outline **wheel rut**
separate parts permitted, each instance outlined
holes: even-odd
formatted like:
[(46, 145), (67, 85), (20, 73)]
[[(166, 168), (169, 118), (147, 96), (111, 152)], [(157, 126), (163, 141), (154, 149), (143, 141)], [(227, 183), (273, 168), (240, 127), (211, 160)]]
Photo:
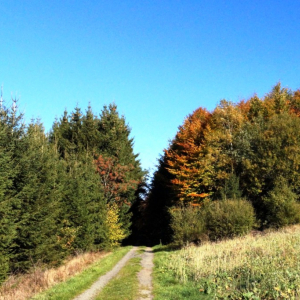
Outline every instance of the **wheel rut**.
[[(152, 289), (152, 280), (153, 258), (154, 255), (152, 249), (148, 247), (144, 251), (144, 252), (138, 256), (141, 256), (141, 262), (142, 270), (138, 273), (139, 289), (139, 295), (137, 300), (153, 300)], [(133, 247), (113, 268), (113, 269), (102, 276), (87, 290), (72, 300), (91, 300), (95, 298), (106, 284), (112, 279), (114, 278), (130, 259), (138, 255), (137, 253), (138, 247)]]
[(113, 268), (113, 269), (102, 276), (87, 290), (75, 298), (73, 299), (76, 300), (90, 300), (94, 299), (104, 286), (112, 279), (116, 276), (121, 269), (122, 269), (129, 259), (133, 258), (136, 254), (138, 247), (133, 247)]
[(148, 249), (147, 247), (142, 255), (141, 266), (142, 264), (142, 270), (138, 273), (139, 285), (140, 283), (139, 295), (140, 295), (138, 300), (151, 300), (153, 299), (152, 292), (152, 270), (154, 265), (153, 264), (153, 259), (154, 255), (152, 249), (148, 247)]

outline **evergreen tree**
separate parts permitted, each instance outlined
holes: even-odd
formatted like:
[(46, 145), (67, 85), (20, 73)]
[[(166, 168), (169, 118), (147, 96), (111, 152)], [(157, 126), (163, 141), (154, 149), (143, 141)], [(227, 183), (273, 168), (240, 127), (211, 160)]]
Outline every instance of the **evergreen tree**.
[(138, 154), (134, 154), (133, 147), (133, 138), (130, 138), (130, 128), (126, 123), (124, 117), (120, 117), (117, 111), (117, 106), (114, 104), (110, 104), (109, 107), (104, 106), (100, 118), (98, 128), (101, 139), (99, 147), (99, 154), (110, 157), (114, 157), (120, 166), (127, 166), (126, 177), (127, 181), (133, 180), (136, 181), (135, 187), (126, 190), (122, 196), (127, 199), (127, 202), (132, 203), (135, 198), (135, 191), (139, 183), (145, 174), (142, 170), (138, 158)]
[(15, 198), (19, 209), (18, 213), (15, 217), (17, 222), (17, 235), (14, 242), (12, 265), (14, 269), (19, 269), (24, 270), (28, 268), (38, 261), (49, 263), (61, 261), (62, 255), (57, 233), (59, 231), (60, 225), (58, 221), (61, 210), (60, 204), (61, 200), (61, 187), (58, 178), (58, 158), (55, 154), (54, 150), (50, 147), (41, 124), (37, 123), (31, 123), (28, 127), (27, 131), (21, 142), (22, 156), (19, 152), (18, 163), (20, 167), (15, 183)]
[[(100, 138), (99, 152), (101, 155), (95, 163), (99, 165), (99, 160), (111, 161), (112, 163), (107, 164), (109, 169), (112, 164), (114, 168), (113, 174), (117, 175), (116, 181), (111, 180), (111, 183), (122, 184), (122, 188), (120, 188), (115, 196), (115, 199), (119, 199), (120, 216), (120, 220), (127, 236), (129, 235), (130, 219), (129, 209), (136, 199), (135, 191), (136, 191), (145, 174), (142, 170), (138, 158), (138, 154), (134, 154), (133, 149), (133, 139), (129, 138), (130, 130), (125, 121), (125, 117), (120, 117), (117, 111), (117, 106), (111, 103), (108, 107), (104, 106), (99, 120), (98, 127)], [(99, 173), (101, 179), (103, 179), (103, 175), (109, 173), (108, 168)], [(121, 174), (122, 180), (119, 179)], [(107, 201), (111, 201), (108, 197)]]
[(66, 224), (66, 230), (74, 229), (74, 238), (68, 246), (69, 250), (91, 250), (94, 248), (101, 247), (101, 243), (105, 240), (105, 231), (104, 224), (106, 216), (106, 204), (103, 195), (102, 188), (100, 184), (99, 179), (95, 171), (95, 167), (91, 158), (89, 156), (86, 160), (79, 161), (74, 159), (68, 162), (67, 167), (68, 171), (64, 183), (63, 205), (64, 213), (64, 221)]
[(15, 181), (17, 177), (19, 168), (18, 169), (17, 151), (23, 134), (22, 115), (17, 113), (17, 99), (12, 99), (12, 107), (8, 109), (4, 106), (1, 90), (0, 111), (0, 282), (5, 279), (10, 271), (10, 261), (13, 256), (12, 252), (13, 242), (16, 235), (17, 225), (15, 221), (15, 217), (18, 212), (18, 206), (14, 198), (15, 192)]
[[(12, 241), (16, 233), (15, 229), (15, 225), (13, 221), (13, 205), (11, 196), (11, 192), (13, 177), (12, 154), (11, 143), (7, 144), (7, 136), (8, 134), (6, 125), (1, 118), (0, 125), (0, 282), (6, 277), (9, 271), (9, 267), (10, 249), (12, 245)], [(0, 113), (4, 113), (1, 110)]]
[(82, 139), (83, 137), (82, 143), (87, 155), (90, 153), (95, 160), (100, 153), (99, 149), (100, 141), (100, 134), (98, 130), (98, 127), (99, 119), (94, 116), (96, 115), (93, 114), (91, 106), (88, 106), (86, 113), (82, 118)]

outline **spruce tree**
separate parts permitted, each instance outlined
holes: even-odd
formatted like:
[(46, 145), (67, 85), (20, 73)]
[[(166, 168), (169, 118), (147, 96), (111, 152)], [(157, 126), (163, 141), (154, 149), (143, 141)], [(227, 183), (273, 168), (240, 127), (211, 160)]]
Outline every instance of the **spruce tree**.
[(12, 212), (13, 210), (11, 194), (12, 182), (13, 176), (12, 155), (10, 146), (6, 143), (7, 137), (7, 127), (5, 123), (4, 124), (1, 119), (0, 124), (0, 282), (6, 277), (9, 271), (9, 266), (10, 250), (15, 233), (15, 225), (13, 221), (13, 216)]
[(63, 198), (63, 216), (62, 220), (64, 224), (62, 235), (65, 236), (67, 251), (88, 250), (100, 247), (105, 238), (104, 229), (104, 224), (106, 216), (106, 208), (101, 185), (98, 177), (96, 173), (96, 168), (93, 161), (97, 142), (95, 138), (98, 132), (94, 116), (90, 107), (84, 117), (80, 109), (77, 107), (69, 116), (65, 110), (63, 117), (60, 120), (55, 122), (50, 137), (50, 142), (56, 146), (65, 166), (63, 183), (64, 187)]
[(17, 223), (16, 225), (15, 217), (18, 213), (18, 206), (14, 197), (15, 193), (15, 183), (18, 173), (18, 162), (16, 154), (23, 135), (22, 115), (17, 113), (17, 100), (12, 98), (12, 104), (10, 108), (5, 108), (3, 101), (2, 94), (1, 92), (0, 109), (0, 282), (6, 278), (10, 271), (10, 262), (13, 257), (12, 250), (14, 238), (16, 237)]
[[(100, 144), (98, 150), (102, 158), (108, 157), (107, 161), (113, 160), (114, 168), (113, 173), (117, 174), (123, 170), (122, 181), (123, 187), (116, 196), (119, 200), (120, 214), (120, 220), (127, 235), (130, 233), (129, 228), (131, 224), (130, 221), (131, 214), (129, 212), (130, 207), (136, 199), (136, 195), (135, 193), (145, 174), (140, 165), (140, 161), (138, 159), (138, 154), (134, 154), (133, 147), (133, 140), (130, 136), (130, 129), (126, 122), (124, 116), (119, 116), (116, 104), (111, 104), (107, 107), (105, 105), (100, 115), (98, 127), (100, 135)], [(107, 199), (107, 201), (111, 201), (111, 199)], [(99, 175), (103, 174), (104, 170)]]
[(41, 124), (37, 123), (31, 123), (28, 127), (26, 135), (22, 138), (18, 155), (18, 162), (19, 168), (17, 177), (15, 180), (15, 199), (19, 209), (18, 214), (15, 216), (17, 224), (17, 235), (14, 242), (12, 265), (14, 269), (25, 270), (38, 261), (48, 263), (57, 262), (61, 259), (62, 253), (57, 233), (60, 227), (59, 221), (59, 216), (61, 212), (60, 201), (61, 203), (61, 188), (58, 179), (58, 158), (55, 154), (54, 150), (50, 147)]

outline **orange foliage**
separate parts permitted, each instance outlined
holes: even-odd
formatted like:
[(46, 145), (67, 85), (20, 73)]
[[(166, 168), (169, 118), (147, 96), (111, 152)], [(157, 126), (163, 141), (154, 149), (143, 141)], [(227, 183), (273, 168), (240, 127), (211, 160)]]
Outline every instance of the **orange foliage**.
[(137, 189), (138, 181), (131, 179), (126, 178), (128, 173), (135, 168), (131, 165), (126, 165), (126, 166), (119, 164), (115, 158), (111, 157), (107, 157), (100, 155), (97, 160), (94, 161), (96, 165), (96, 170), (99, 175), (102, 185), (104, 189), (104, 194), (108, 202), (114, 202), (119, 205), (125, 204), (130, 205), (127, 201), (127, 199), (121, 196), (124, 194), (130, 189)]

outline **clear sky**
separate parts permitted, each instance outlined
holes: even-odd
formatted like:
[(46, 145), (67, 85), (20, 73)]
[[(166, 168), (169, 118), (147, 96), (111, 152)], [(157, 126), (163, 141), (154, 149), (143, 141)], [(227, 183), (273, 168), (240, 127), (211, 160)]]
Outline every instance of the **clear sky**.
[(262, 98), (279, 80), (285, 88), (300, 89), (300, 0), (266, 0), (206, 0), (99, 0), (95, 1), (55, 0), (48, 1), (34, 0), (0, 0), (0, 82), (3, 86), (4, 97), (8, 102), (11, 96), (19, 98), (19, 104), (27, 120), (39, 117), (44, 124), (46, 131), (50, 130), (55, 117), (61, 117), (65, 108), (70, 112), (78, 105), (84, 112), (90, 102), (94, 113), (100, 113), (103, 106), (114, 101), (118, 107), (119, 113), (124, 115), (131, 128), (135, 143), (135, 152), (139, 154), (143, 168), (154, 168), (157, 159), (173, 137), (186, 116), (200, 106), (212, 110), (222, 98), (236, 102), (257, 93)]

